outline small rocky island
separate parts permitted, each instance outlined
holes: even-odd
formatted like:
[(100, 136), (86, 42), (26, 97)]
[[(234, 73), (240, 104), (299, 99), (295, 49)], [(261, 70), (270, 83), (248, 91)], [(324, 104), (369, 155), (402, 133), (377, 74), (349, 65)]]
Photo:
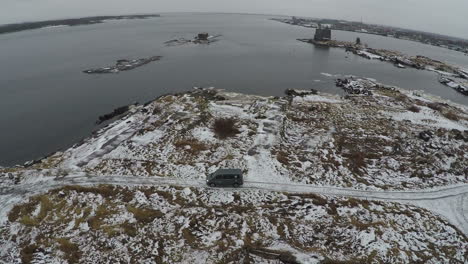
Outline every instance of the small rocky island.
[(188, 44), (205, 44), (205, 45), (214, 43), (218, 41), (219, 41), (219, 37), (221, 37), (221, 35), (211, 35), (208, 33), (200, 33), (192, 39), (180, 38), (175, 39), (164, 42), (166, 46), (178, 46)]
[(101, 74), (114, 73), (118, 73), (122, 71), (129, 71), (147, 64), (152, 62), (160, 60), (163, 56), (153, 56), (148, 58), (134, 59), (133, 60), (123, 59), (118, 60), (116, 64), (113, 66), (104, 67), (100, 68), (85, 70), (82, 72), (89, 74)]

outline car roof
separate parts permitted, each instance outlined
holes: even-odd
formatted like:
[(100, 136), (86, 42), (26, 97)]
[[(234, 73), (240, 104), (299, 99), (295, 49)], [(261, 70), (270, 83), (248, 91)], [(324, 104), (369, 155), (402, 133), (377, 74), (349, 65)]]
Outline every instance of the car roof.
[(239, 169), (219, 169), (214, 173), (217, 174), (242, 174), (242, 171)]

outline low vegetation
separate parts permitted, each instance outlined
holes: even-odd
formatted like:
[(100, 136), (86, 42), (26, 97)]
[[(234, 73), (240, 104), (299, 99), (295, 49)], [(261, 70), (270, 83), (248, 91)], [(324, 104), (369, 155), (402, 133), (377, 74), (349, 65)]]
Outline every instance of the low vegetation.
[(408, 108), (409, 111), (417, 113), (420, 112), (421, 109), (415, 105), (413, 105)]
[(195, 155), (202, 151), (208, 150), (209, 148), (205, 143), (201, 142), (196, 139), (192, 138), (188, 139), (183, 139), (179, 140), (174, 143), (175, 147), (186, 151), (190, 153)]
[[(30, 198), (28, 202), (15, 206), (10, 214), (9, 223), (0, 229), (0, 242), (15, 246), (19, 250), (11, 250), (9, 254), (0, 253), (0, 260), (8, 262), (17, 257), (22, 259), (23, 263), (31, 263), (40, 259), (45, 262), (94, 263), (110, 260), (114, 262), (141, 261), (152, 259), (164, 263), (184, 263), (201, 261), (205, 263), (253, 263), (262, 262), (299, 263), (306, 261), (305, 257), (325, 263), (353, 263), (357, 261), (368, 263), (390, 262), (394, 263), (426, 261), (433, 262), (462, 262), (466, 254), (466, 237), (443, 220), (425, 210), (399, 204), (355, 199), (331, 198), (314, 194), (291, 194), (248, 190), (220, 192), (216, 190), (160, 186), (156, 187), (126, 188), (102, 185), (95, 187), (84, 187), (72, 186), (50, 191), (46, 194)], [(39, 223), (32, 225), (22, 222), (23, 217), (28, 217)], [(425, 250), (408, 250), (407, 245)], [(10, 235), (13, 229), (17, 231), (14, 237)], [(393, 237), (387, 234), (400, 234)], [(375, 252), (376, 247), (383, 249)]]
[(446, 116), (446, 118), (451, 120), (456, 121), (460, 120), (460, 117), (452, 111), (447, 111), (442, 113), (445, 118)]
[(236, 120), (232, 118), (221, 118), (215, 120), (213, 126), (213, 130), (217, 137), (221, 139), (225, 139), (231, 137), (233, 137), (240, 133), (240, 132), (236, 125)]

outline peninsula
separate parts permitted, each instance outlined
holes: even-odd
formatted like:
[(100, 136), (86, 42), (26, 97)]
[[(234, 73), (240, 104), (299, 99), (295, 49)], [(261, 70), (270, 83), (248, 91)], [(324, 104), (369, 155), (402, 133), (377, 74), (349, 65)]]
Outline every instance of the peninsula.
[(109, 16), (100, 16), (80, 18), (71, 19), (53, 20), (42, 21), (34, 22), (30, 22), (18, 23), (12, 24), (0, 25), (0, 34), (4, 34), (37, 29), (48, 27), (61, 26), (75, 26), (97, 24), (105, 22), (107, 20), (120, 20), (137, 19), (141, 19), (156, 18), (161, 16), (157, 14), (144, 14), (142, 15), (131, 15)]
[[(468, 225), (464, 204), (468, 201), (467, 169), (468, 127), (468, 108), (420, 93), (389, 86), (367, 78), (349, 77), (336, 83), (349, 93), (344, 97), (309, 90), (289, 89), (284, 97), (268, 97), (229, 92), (212, 88), (198, 88), (188, 92), (161, 96), (143, 105), (133, 106), (121, 117), (75, 146), (28, 165), (0, 169), (0, 261), (10, 263), (20, 259), (24, 262), (75, 263), (154, 261), (158, 263), (241, 263), (246, 262), (279, 263), (335, 263), (339, 262), (374, 263), (384, 262), (399, 263), (462, 263), (466, 260)], [(205, 182), (206, 176), (219, 168), (240, 168), (244, 174), (244, 187), (239, 189), (209, 188)]]

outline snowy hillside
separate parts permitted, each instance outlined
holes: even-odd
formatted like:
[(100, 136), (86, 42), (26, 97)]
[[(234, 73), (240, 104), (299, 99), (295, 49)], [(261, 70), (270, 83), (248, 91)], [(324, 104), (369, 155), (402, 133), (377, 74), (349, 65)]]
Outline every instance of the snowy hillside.
[[(131, 108), (130, 112), (73, 147), (26, 166), (0, 168), (0, 262), (13, 263), (265, 263), (376, 263), (466, 263), (468, 256), (468, 208), (468, 111), (466, 107), (419, 94), (360, 79), (352, 82), (358, 87), (373, 86), (371, 96), (349, 95), (344, 97), (307, 91), (289, 90), (286, 97), (265, 97), (233, 93), (212, 89), (196, 89), (185, 93), (163, 96), (149, 103)], [(239, 189), (206, 187), (205, 177), (219, 168), (240, 168), (244, 173), (245, 185)]]

